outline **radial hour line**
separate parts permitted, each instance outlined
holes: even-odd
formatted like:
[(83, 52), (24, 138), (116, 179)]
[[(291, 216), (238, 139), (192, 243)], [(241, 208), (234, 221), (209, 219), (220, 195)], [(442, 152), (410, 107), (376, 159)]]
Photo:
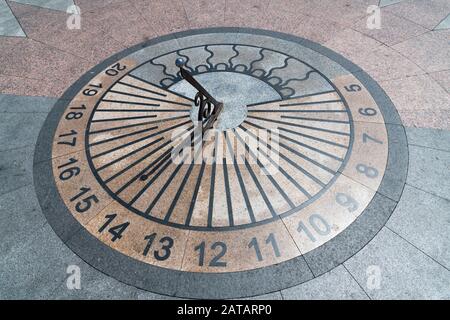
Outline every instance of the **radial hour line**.
[(280, 137), (298, 145), (309, 149), (331, 158), (338, 161), (343, 161), (345, 160), (341, 158), (329, 153), (319, 149), (295, 140), (284, 135), (280, 134), (279, 135)]
[(112, 152), (116, 151), (134, 144), (139, 142), (153, 137), (180, 126), (181, 126), (190, 122), (191, 121), (186, 121), (186, 122), (179, 124), (169, 128), (164, 129), (155, 133), (153, 133), (147, 136), (139, 138), (139, 139), (131, 141), (127, 143), (113, 148), (95, 155), (96, 156), (92, 156), (92, 159), (99, 157)]
[[(301, 153), (289, 147), (284, 144), (280, 143), (280, 146), (284, 148), (294, 154), (314, 164), (318, 167), (330, 173), (331, 174), (335, 174), (336, 172), (324, 166), (316, 161), (305, 156)], [(318, 178), (305, 169), (301, 167), (296, 163), (284, 155), (281, 155), (284, 159), (299, 170), (303, 172), (304, 174), (323, 187), (325, 186), (325, 183), (324, 183)]]
[[(309, 199), (313, 196), (304, 188), (294, 179), (281, 167), (279, 165), (278, 168), (283, 175), (300, 191)], [(258, 151), (262, 154), (263, 154), (265, 158), (269, 160), (272, 164), (277, 165), (268, 155), (261, 150)], [(241, 142), (245, 144), (239, 134), (236, 133), (236, 135)], [(239, 126), (242, 130), (246, 131), (248, 130), (241, 125)]]
[(324, 104), (331, 103), (337, 103), (343, 101), (340, 99), (336, 99), (334, 100), (322, 100), (318, 101), (302, 102), (295, 103), (281, 104), (278, 106), (283, 107), (295, 106), (308, 105)]
[[(131, 205), (142, 195), (159, 176), (171, 163), (170, 161), (166, 161), (167, 158), (171, 159), (170, 158), (171, 154), (170, 153), (173, 148), (169, 149), (163, 153), (163, 157), (159, 157), (157, 162), (156, 160), (152, 162), (151, 166), (149, 166), (151, 169), (149, 174), (153, 175), (152, 176), (148, 183), (140, 190), (128, 204)], [(154, 176), (153, 173), (157, 173)], [(122, 187), (120, 190), (122, 191)]]
[[(137, 174), (129, 180), (116, 191), (117, 196), (118, 195), (130, 185), (138, 179), (143, 173), (151, 168), (157, 163), (161, 160), (161, 158), (165, 157), (168, 151), (170, 152), (173, 148), (174, 147), (169, 147), (169, 149), (165, 151), (165, 152), (143, 169)], [(170, 141), (168, 141), (155, 150), (153, 150), (149, 153), (134, 163), (133, 163), (128, 167), (120, 172), (120, 176), (124, 172), (135, 166), (138, 162), (139, 163), (150, 156), (163, 148), (169, 144), (170, 144)], [(108, 179), (109, 181), (112, 180), (112, 177)], [(115, 178), (119, 173), (118, 173), (113, 177)]]
[[(272, 176), (273, 175), (270, 174), (266, 175), (277, 190), (285, 200), (291, 208), (291, 209), (295, 207), (294, 203), (292, 201), (289, 197), (284, 191), (281, 187)], [(263, 167), (262, 163), (258, 160), (257, 161), (259, 166), (262, 167)]]
[(350, 122), (349, 121), (341, 120), (325, 119), (315, 118), (301, 117), (293, 116), (289, 116), (281, 115), (281, 118), (294, 119), (299, 120), (320, 122), (331, 123), (350, 124)]
[[(233, 212), (232, 208), (232, 204), (230, 190), (229, 178), (228, 174), (227, 161), (226, 157), (227, 156), (223, 157), (223, 169), (224, 181), (226, 197), (228, 211), (229, 225), (230, 226), (234, 226)], [(225, 139), (226, 137), (226, 132), (223, 132), (224, 136)]]
[(152, 133), (152, 134), (133, 140), (125, 144), (121, 145), (119, 145), (108, 150), (104, 151), (101, 152), (90, 157), (93, 159), (95, 159), (97, 158), (116, 151), (134, 144), (145, 140), (153, 137), (157, 135), (159, 133)]
[(157, 109), (153, 110), (145, 109), (97, 109), (96, 112), (141, 112), (145, 113), (158, 112), (188, 112), (191, 110), (185, 109)]
[[(281, 134), (279, 134), (279, 136), (294, 143), (304, 147), (322, 154), (339, 161), (343, 161), (343, 159), (324, 151), (304, 143), (298, 141)], [(260, 126), (250, 122), (246, 121), (243, 122), (246, 123), (258, 129), (264, 129), (264, 128)]]
[[(191, 147), (196, 143), (195, 136), (195, 131), (194, 129), (184, 141), (178, 144), (175, 148), (178, 146), (186, 144), (185, 143), (186, 140), (187, 142), (187, 139), (191, 139)], [(187, 130), (188, 132), (190, 131), (195, 127), (193, 126), (192, 126)], [(169, 159), (165, 159), (164, 161), (169, 161), (170, 157)], [(197, 139), (201, 139), (202, 138), (201, 136)], [(204, 142), (202, 139), (202, 143)]]
[(186, 218), (185, 222), (185, 226), (189, 226), (191, 221), (194, 209), (196, 203), (196, 199), (198, 195), (200, 186), (202, 181), (206, 164), (203, 160), (202, 165), (197, 179), (192, 198)]
[[(308, 157), (297, 151), (282, 143), (279, 143), (279, 145), (288, 151), (302, 158), (307, 161), (328, 172), (334, 175), (336, 172), (333, 170)], [(296, 167), (299, 170), (318, 184), (323, 187), (326, 185), (322, 181), (313, 175), (305, 169), (301, 167), (296, 163), (281, 153), (280, 152), (280, 156), (292, 165)], [(254, 134), (250, 131), (250, 136)]]
[[(278, 130), (280, 130), (294, 134), (300, 136), (314, 140), (318, 141), (335, 146), (347, 149), (349, 147), (348, 146), (334, 142), (335, 141), (328, 140), (321, 138), (316, 137), (302, 133), (298, 132), (282, 127), (277, 127)], [(246, 122), (251, 125), (258, 126), (255, 124), (251, 124), (250, 122)]]
[[(140, 158), (118, 172), (109, 178), (105, 180), (105, 183), (109, 183), (111, 181), (124, 173), (147, 158), (166, 146), (172, 142), (170, 141), (166, 141), (166, 142), (162, 144), (156, 148), (152, 150)], [(159, 139), (154, 141), (150, 143), (152, 143), (156, 141), (162, 141), (160, 140), (165, 138), (161, 138)], [(146, 144), (145, 147), (147, 146)]]
[[(153, 174), (157, 167), (161, 165), (165, 162), (167, 161), (170, 162), (171, 158), (169, 153), (168, 157), (165, 157), (160, 164), (158, 164), (156, 168), (152, 169), (148, 174), (144, 171), (141, 177), (146, 176), (145, 180), (147, 179), (149, 175)], [(185, 140), (177, 145), (170, 149), (172, 150), (172, 149), (178, 152), (177, 147), (179, 146), (183, 146), (185, 145), (185, 141), (189, 138), (191, 139), (191, 147), (194, 142), (193, 138), (192, 138), (194, 135), (194, 129)], [(187, 129), (187, 133), (188, 133), (193, 129), (196, 127), (194, 126), (192, 126)], [(175, 139), (176, 139), (182, 135), (182, 133), (181, 133), (174, 137), (172, 138)]]
[[(252, 158), (256, 160), (256, 162), (261, 169), (265, 171), (266, 177), (268, 177), (270, 181), (280, 193), (283, 198), (284, 198), (291, 208), (294, 208), (295, 206), (291, 200), (287, 195), (281, 188), (279, 184), (274, 180), (272, 176), (263, 165), (258, 158), (250, 148), (250, 147), (246, 142), (242, 140), (240, 136), (236, 133), (238, 136), (239, 141), (245, 148)], [(268, 199), (265, 193), (260, 187), (259, 182), (251, 167), (249, 167), (247, 159), (243, 159), (245, 160), (245, 164), (251, 175), (258, 189), (262, 195), (272, 215), (275, 217), (276, 213), (272, 205)], [(265, 156), (270, 161), (273, 163), (269, 157)], [(258, 151), (262, 152), (261, 150)]]
[[(257, 158), (257, 162), (260, 167), (261, 168), (267, 172), (266, 176), (270, 180), (272, 184), (277, 190), (285, 200), (291, 208), (291, 209), (295, 207), (295, 205), (289, 197), (284, 191), (281, 187), (272, 176), (270, 173), (268, 173), (267, 171), (259, 160)], [(254, 154), (253, 157), (255, 158)]]
[(346, 136), (350, 136), (350, 134), (345, 132), (338, 131), (326, 129), (315, 127), (307, 126), (278, 120), (263, 118), (248, 115), (247, 117), (249, 118), (258, 120), (263, 121), (276, 123), (285, 125), (290, 126), (298, 127), (308, 129), (325, 132), (340, 135)]
[[(193, 169), (195, 162), (196, 157), (200, 155), (199, 154), (201, 151), (201, 147), (194, 156), (194, 158), (190, 166), (183, 179), (182, 183), (181, 183), (168, 211), (165, 216), (164, 221), (169, 221), (170, 217), (175, 206), (188, 179)], [(145, 212), (147, 214), (149, 214), (150, 210), (154, 207), (156, 198), (155, 197), (154, 203), (153, 203), (149, 206)], [(195, 140), (191, 142), (191, 147), (195, 144)], [(180, 165), (186, 160), (187, 156), (183, 159), (183, 161)], [(162, 188), (165, 190), (166, 188), (167, 187)]]
[(165, 138), (161, 137), (145, 145), (126, 154), (106, 164), (105, 164), (95, 170), (98, 172), (110, 166), (127, 158), (132, 155), (145, 149), (154, 144), (159, 142)]
[(175, 169), (164, 184), (162, 188), (161, 188), (156, 196), (147, 208), (144, 213), (147, 215), (151, 216), (150, 212), (158, 202), (165, 191), (172, 182), (173, 180), (178, 174), (183, 165), (184, 161), (187, 158), (185, 157), (182, 162), (177, 165)]
[[(142, 170), (125, 184), (115, 193), (119, 194), (135, 181), (141, 177), (150, 169), (156, 164), (159, 162), (159, 163), (148, 175), (152, 174), (156, 169), (169, 159), (170, 159), (170, 152), (175, 148), (172, 146), (167, 150), (155, 160)], [(159, 150), (163, 147), (172, 142), (173, 141), (168, 141), (168, 142), (156, 149), (155, 152)], [(187, 132), (189, 132), (195, 127), (193, 126), (192, 126), (187, 129)], [(170, 130), (175, 128), (175, 125), (174, 127), (166, 128), (164, 131)], [(182, 125), (190, 122), (190, 119), (186, 122), (181, 124)], [(140, 162), (145, 158), (142, 158), (137, 161)], [(181, 135), (176, 135), (175, 139)], [(133, 166), (137, 163), (135, 163), (131, 165)], [(168, 159), (167, 155), (169, 155)], [(162, 131), (158, 132), (161, 133)], [(192, 135), (191, 133), (190, 136)]]
[(273, 217), (277, 217), (277, 215), (266, 194), (263, 189), (254, 172), (247, 160), (243, 155), (242, 157), (246, 166), (253, 180), (263, 199), (270, 212)]
[(102, 99), (101, 102), (118, 103), (132, 105), (150, 106), (155, 107), (160, 107), (160, 104), (156, 104), (140, 102), (124, 101), (120, 100), (106, 99)]
[(279, 102), (288, 101), (289, 101), (306, 97), (316, 96), (317, 95), (326, 94), (330, 93), (337, 92), (336, 90), (329, 90), (325, 91), (308, 94), (302, 95), (294, 97), (292, 97), (288, 99), (279, 99), (266, 101), (252, 104), (247, 105), (247, 107), (252, 107), (262, 105)]
[[(178, 144), (178, 145), (174, 147), (175, 151), (179, 152), (177, 151), (180, 151), (175, 149), (179, 146), (184, 146), (188, 139), (192, 140), (190, 146), (192, 147), (196, 141), (200, 140), (203, 137), (198, 137), (198, 140), (195, 140), (195, 129), (186, 137), (186, 139), (182, 142)], [(196, 126), (192, 126), (186, 131), (191, 131)], [(175, 138), (179, 137), (180, 135), (177, 136), (177, 137), (173, 137)], [(164, 160), (167, 161), (168, 161), (168, 159)]]
[(194, 100), (188, 97), (172, 91), (168, 89), (164, 88), (162, 88), (144, 79), (129, 73), (127, 76), (143, 82), (155, 87), (157, 87), (162, 90), (172, 95), (175, 95), (190, 101), (193, 102)]
[(209, 199), (208, 209), (207, 222), (207, 226), (212, 228), (213, 212), (214, 200), (215, 180), (216, 173), (217, 155), (217, 150), (218, 140), (217, 133), (215, 133), (215, 140), (213, 154), (214, 159), (211, 176), (210, 186)]
[[(279, 153), (279, 156), (285, 160), (287, 162), (312, 180), (316, 183), (322, 187), (326, 186), (323, 182), (308, 171), (295, 162), (293, 161), (288, 157), (282, 153)], [(281, 143), (279, 143), (280, 146), (295, 154), (292, 149), (288, 147)], [(249, 130), (249, 134), (256, 139), (255, 135), (250, 131)], [(241, 127), (244, 128), (247, 132), (247, 128), (243, 126)], [(303, 155), (301, 156), (298, 153), (298, 156), (302, 157), (304, 157)]]
[[(205, 163), (202, 158), (202, 165), (200, 169), (200, 171), (197, 178), (197, 182), (195, 184), (194, 193), (192, 196), (191, 205), (190, 203), (188, 214), (186, 215), (186, 219), (184, 224), (185, 226), (189, 226), (191, 222), (192, 216), (194, 213), (194, 209), (197, 197), (199, 192), (200, 186), (202, 182), (203, 174), (205, 171), (206, 163)], [(196, 143), (195, 140), (194, 143)], [(194, 161), (195, 163), (195, 158)]]
[(147, 92), (161, 96), (165, 97), (168, 95), (164, 93), (162, 93), (145, 88), (141, 87), (131, 84), (124, 82), (121, 80), (116, 83), (121, 84), (130, 87)]
[[(310, 162), (320, 168), (324, 170), (333, 175), (336, 174), (336, 171), (331, 169), (312, 159), (295, 150), (288, 146), (280, 142), (280, 146), (294, 154), (304, 159), (305, 160)], [(310, 173), (306, 170), (303, 172), (317, 183), (320, 184), (325, 184), (322, 182), (316, 177)], [(292, 160), (286, 157), (285, 160), (291, 163), (295, 163)], [(285, 157), (284, 155), (281, 156)]]
[[(268, 177), (271, 182), (278, 191), (282, 196), (291, 208), (294, 208), (295, 206), (294, 204), (288, 196), (279, 185), (272, 176), (267, 170), (258, 158), (250, 148), (246, 142), (242, 140), (242, 138), (237, 133), (238, 139), (239, 137), (239, 142), (245, 146), (245, 148), (252, 158), (255, 159), (258, 165), (265, 173), (266, 177)], [(267, 159), (273, 163), (266, 153), (265, 158)], [(261, 149), (260, 152), (262, 153)]]
[(137, 201), (148, 188), (152, 185), (154, 181), (156, 181), (161, 174), (168, 168), (171, 163), (172, 162), (166, 162), (159, 170), (150, 180), (135, 196), (128, 204), (129, 205), (133, 205), (135, 201)]
[(117, 130), (129, 128), (143, 125), (154, 124), (168, 121), (177, 120), (190, 117), (188, 116), (190, 115), (186, 115), (184, 116), (180, 116), (169, 118), (163, 119), (159, 119), (154, 121), (150, 121), (122, 126), (103, 129), (93, 131), (89, 131), (88, 134), (95, 134), (107, 132)]
[(232, 147), (229, 140), (228, 136), (226, 136), (227, 144), (234, 161), (234, 167), (238, 180), (246, 205), (250, 219), (252, 223), (256, 222), (256, 221), (252, 207), (250, 202), (248, 196), (239, 168), (238, 164), (237, 163), (237, 158), (233, 151)]
[(119, 121), (135, 120), (140, 119), (152, 118), (156, 118), (158, 116), (156, 115), (151, 115), (147, 116), (143, 116), (127, 117), (118, 118), (100, 119), (93, 120), (90, 122), (95, 123), (102, 122)]
[(112, 137), (104, 140), (94, 142), (88, 145), (91, 147), (101, 144), (113, 141), (127, 137), (142, 133), (151, 131), (156, 129), (160, 126), (155, 126), (148, 128), (137, 131), (133, 131), (133, 132), (117, 136)]
[[(159, 168), (167, 162), (171, 162), (169, 161), (171, 158), (171, 153), (174, 148), (170, 148), (163, 153), (163, 157), (160, 158), (159, 161), (155, 162), (155, 164), (153, 168), (149, 167), (146, 171), (144, 171), (143, 175), (145, 175), (148, 177), (150, 176), (158, 170), (158, 168)], [(147, 174), (146, 172), (149, 168), (150, 170)]]
[(195, 160), (198, 155), (201, 151), (200, 147), (198, 151), (198, 154), (194, 155), (194, 158), (185, 175), (170, 206), (164, 218), (164, 221), (167, 222), (169, 221), (175, 207), (178, 201), (193, 170), (195, 164)]
[(346, 110), (281, 110), (268, 109), (264, 110), (248, 110), (249, 113), (272, 113), (277, 112), (284, 113), (288, 112), (295, 113), (345, 113), (348, 111)]
[(191, 106), (191, 104), (173, 101), (164, 99), (154, 98), (146, 96), (139, 95), (115, 90), (110, 90), (107, 92), (112, 93), (120, 94), (132, 97), (141, 98), (141, 99), (154, 101), (163, 102), (171, 104), (186, 106)]
[(190, 123), (190, 120), (187, 121), (179, 124), (162, 130), (158, 132), (152, 134), (127, 143), (122, 145), (120, 145), (111, 149), (92, 156), (92, 159), (99, 157), (104, 155), (118, 150), (128, 146), (139, 142), (155, 136), (171, 130), (186, 124)]

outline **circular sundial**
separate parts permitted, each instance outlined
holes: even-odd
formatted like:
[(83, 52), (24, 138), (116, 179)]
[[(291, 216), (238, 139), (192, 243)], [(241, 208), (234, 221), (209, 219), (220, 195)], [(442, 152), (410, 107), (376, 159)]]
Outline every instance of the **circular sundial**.
[(362, 248), (383, 226), (393, 209), (384, 199), (395, 198), (403, 188), (406, 168), (394, 159), (405, 153), (405, 134), (396, 129), (401, 123), (391, 102), (373, 80), (358, 67), (335, 53), (306, 39), (254, 29), (222, 28), (188, 31), (154, 39), (115, 55), (94, 68), (75, 83), (58, 102), (49, 116), (40, 135), (35, 156), (35, 185), (42, 208), (54, 230), (71, 249), (92, 266), (124, 282), (153, 292), (184, 297), (234, 297), (255, 295), (282, 289), (307, 281), (339, 265)]

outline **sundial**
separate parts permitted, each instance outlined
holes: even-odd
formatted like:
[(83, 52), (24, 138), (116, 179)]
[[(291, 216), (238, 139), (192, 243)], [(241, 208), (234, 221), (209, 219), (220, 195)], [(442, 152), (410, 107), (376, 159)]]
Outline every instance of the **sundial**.
[(394, 106), (376, 83), (359, 68), (339, 55), (315, 43), (293, 36), (253, 29), (219, 28), (184, 32), (153, 39), (117, 54), (94, 68), (75, 83), (61, 98), (49, 116), (40, 135), (35, 160), (35, 183), (40, 202), (50, 224), (66, 244), (84, 260), (101, 271), (123, 282), (150, 291), (179, 297), (235, 297), (256, 295), (289, 287), (311, 279), (337, 266), (362, 248), (381, 228), (392, 210), (379, 201), (379, 194), (387, 195), (401, 192), (406, 168), (395, 161), (396, 154), (403, 153), (404, 133), (392, 129), (398, 119)]

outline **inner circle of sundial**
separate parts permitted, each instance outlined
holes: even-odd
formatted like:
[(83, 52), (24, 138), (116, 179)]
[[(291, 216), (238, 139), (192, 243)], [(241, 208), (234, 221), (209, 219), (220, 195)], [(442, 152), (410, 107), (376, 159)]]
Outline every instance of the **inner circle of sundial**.
[[(341, 263), (367, 243), (382, 226), (393, 209), (379, 199), (398, 194), (404, 180), (404, 168), (391, 157), (403, 153), (404, 133), (393, 129), (398, 118), (394, 107), (372, 79), (356, 66), (338, 55), (305, 39), (265, 31), (224, 28), (198, 30), (155, 39), (124, 51), (108, 59), (84, 76), (67, 91), (52, 111), (40, 135), (37, 155), (44, 157), (35, 168), (36, 191), (50, 224), (67, 245), (90, 264), (121, 281), (155, 292), (188, 297), (227, 297), (251, 295), (277, 290), (303, 282)], [(181, 67), (223, 106), (211, 128), (205, 129), (205, 122), (198, 122), (200, 106), (195, 98), (200, 90), (184, 77)], [(216, 284), (212, 287), (205, 284), (210, 280)], [(181, 58), (183, 66), (174, 64)]]
[[(247, 117), (248, 105), (262, 102), (280, 100), (281, 96), (270, 84), (251, 76), (245, 74), (234, 72), (210, 72), (197, 75), (197, 78), (209, 92), (211, 92), (219, 100), (224, 103), (224, 109), (215, 127), (218, 130), (224, 131), (237, 128), (242, 124)], [(184, 80), (182, 80), (170, 87), (171, 90), (190, 98), (194, 99), (196, 93), (195, 89)], [(196, 121), (198, 113), (198, 107), (194, 105), (190, 113), (192, 121)]]

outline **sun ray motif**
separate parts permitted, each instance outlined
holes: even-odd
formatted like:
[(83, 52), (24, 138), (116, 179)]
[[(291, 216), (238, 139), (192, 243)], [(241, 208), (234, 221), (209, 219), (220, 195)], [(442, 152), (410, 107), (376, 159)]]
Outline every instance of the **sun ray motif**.
[[(155, 72), (163, 76), (157, 81), (149, 79), (152, 82), (162, 87), (167, 88), (182, 80), (180, 72), (174, 66), (174, 60), (178, 57), (186, 58), (186, 68), (194, 75), (213, 72), (231, 72), (247, 74), (271, 85), (280, 95), (284, 99), (303, 94), (310, 90), (305, 83), (309, 80), (315, 82), (314, 88), (332, 89), (327, 82), (322, 80), (318, 72), (299, 60), (273, 50), (248, 45), (222, 44), (213, 44), (182, 49), (151, 59), (144, 68), (148, 73), (139, 75), (144, 77)], [(245, 56), (245, 60), (239, 58)]]

